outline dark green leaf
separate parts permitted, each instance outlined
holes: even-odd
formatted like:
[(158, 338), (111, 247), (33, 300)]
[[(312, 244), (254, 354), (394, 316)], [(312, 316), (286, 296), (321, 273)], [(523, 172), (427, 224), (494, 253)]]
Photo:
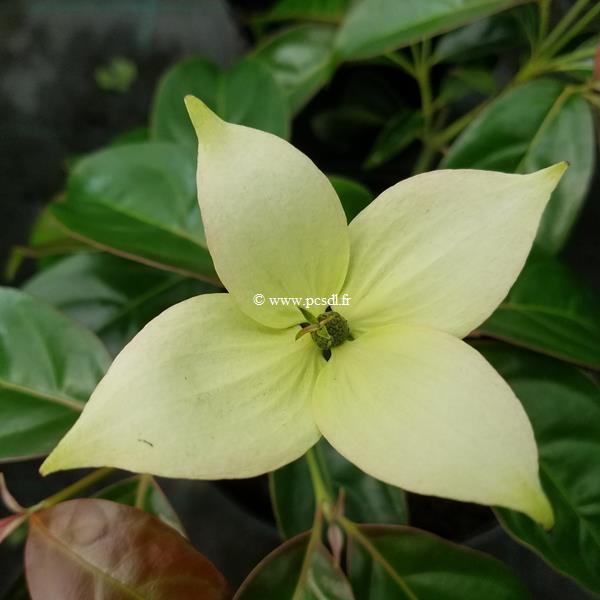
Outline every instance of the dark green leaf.
[(162, 521), (177, 530), (180, 534), (186, 536), (182, 523), (162, 490), (154, 478), (148, 475), (138, 475), (114, 483), (98, 492), (95, 497), (139, 508), (157, 517)]
[(425, 2), (418, 0), (359, 0), (350, 9), (341, 26), (336, 45), (343, 59), (376, 56), (456, 28), (479, 18), (505, 9), (515, 4), (513, 0), (429, 0)]
[(360, 183), (348, 178), (340, 176), (330, 176), (329, 178), (340, 200), (345, 212), (348, 223), (373, 200), (373, 194), (364, 186)]
[(148, 321), (170, 306), (192, 296), (216, 290), (213, 286), (163, 270), (153, 269), (142, 264), (103, 253), (90, 254), (86, 253), (66, 258), (36, 275), (24, 285), (24, 290), (50, 304), (95, 332), (104, 342), (114, 356)]
[(374, 168), (388, 161), (401, 152), (413, 142), (418, 136), (423, 125), (422, 113), (406, 109), (401, 111), (388, 121), (377, 137), (369, 155), (366, 160), (365, 165), (366, 168)]
[(65, 502), (32, 514), (25, 554), (26, 577), (33, 600), (80, 600), (84, 598), (132, 598), (159, 600), (172, 600), (176, 598), (201, 598), (205, 600), (226, 600), (229, 596), (227, 585), (223, 577), (205, 557), (199, 553), (175, 530), (147, 513), (121, 504), (97, 499), (79, 499)]
[(13, 460), (44, 454), (51, 450), (76, 420), (86, 401), (107, 368), (110, 359), (104, 348), (95, 336), (53, 309), (23, 292), (0, 287), (0, 461)]
[(334, 71), (332, 46), (335, 28), (325, 25), (300, 25), (277, 34), (260, 45), (252, 55), (267, 66), (285, 93), (291, 111), (295, 114), (329, 81)]
[(264, 21), (307, 20), (313, 21), (328, 22), (339, 22), (342, 18), (351, 2), (351, 0), (277, 0), (271, 8), (265, 15), (261, 16), (259, 20)]
[(303, 579), (300, 578), (308, 544), (308, 535), (301, 535), (286, 542), (265, 558), (252, 572), (235, 595), (234, 600), (296, 599), (301, 600), (353, 600), (354, 596), (349, 584), (341, 570), (334, 563), (333, 559), (319, 541), (309, 553), (309, 567)]
[(503, 509), (497, 511), (502, 524), (518, 540), (534, 550), (557, 569), (569, 575), (596, 592), (600, 592), (600, 480), (598, 473), (600, 450), (600, 389), (597, 382), (588, 375), (574, 367), (545, 357), (492, 342), (483, 342), (475, 345), (509, 383), (521, 401), (532, 423), (539, 449), (541, 481), (554, 510), (556, 523), (553, 531), (547, 532), (523, 514)]
[(191, 94), (201, 99), (224, 120), (261, 129), (286, 138), (289, 134), (289, 110), (284, 93), (267, 66), (253, 58), (246, 58), (227, 71), (221, 71), (211, 63), (201, 58), (190, 58), (178, 64), (167, 72), (160, 83), (155, 96), (151, 116), (151, 134), (154, 139), (181, 144), (190, 150), (195, 157), (197, 138), (184, 105), (184, 96)]
[(537, 238), (538, 243), (548, 252), (557, 252), (563, 245), (585, 199), (595, 163), (593, 118), (588, 104), (563, 83), (548, 79), (540, 79), (521, 86), (502, 95), (478, 116), (456, 141), (443, 162), (443, 167), (485, 169), (509, 172), (531, 172), (564, 160), (570, 161), (570, 167), (555, 191), (543, 217)]
[(141, 126), (126, 131), (118, 135), (112, 140), (111, 145), (119, 146), (120, 145), (125, 145), (133, 143), (139, 143), (148, 141), (150, 138), (150, 133), (147, 127)]
[(83, 251), (89, 251), (90, 247), (82, 242), (69, 236), (65, 230), (50, 213), (50, 209), (46, 207), (39, 215), (33, 226), (27, 246), (18, 246), (13, 248), (6, 267), (6, 277), (9, 281), (13, 279), (19, 270), (25, 258), (36, 258), (38, 269), (42, 269), (54, 263), (63, 256)]
[(434, 54), (436, 62), (449, 61), (455, 62), (476, 60), (488, 54), (496, 54), (500, 45), (504, 48), (525, 42), (519, 34), (516, 21), (508, 12), (488, 18), (479, 20), (466, 26), (443, 35), (436, 46)]
[(572, 362), (600, 369), (600, 303), (595, 293), (581, 282), (563, 265), (556, 259), (537, 253), (530, 257), (524, 269), (505, 300), (494, 313), (479, 329), (481, 333)]
[(70, 175), (65, 200), (52, 206), (52, 214), (69, 230), (87, 242), (107, 251), (156, 267), (204, 280), (217, 281), (205, 240), (196, 198), (195, 171), (195, 159), (192, 153), (174, 144), (149, 142), (109, 148), (82, 159)]
[[(464, 600), (468, 599), (503, 600), (523, 600), (530, 597), (524, 587), (504, 565), (496, 560), (483, 554), (446, 541), (426, 532), (406, 527), (378, 526), (361, 526), (360, 530), (394, 571), (397, 579), (401, 579), (419, 600)], [(353, 542), (349, 563), (350, 579), (357, 598), (364, 600), (396, 599), (400, 600), (408, 598), (397, 581), (382, 567), (382, 560), (374, 560), (358, 543)]]
[[(354, 521), (396, 524), (401, 524), (407, 522), (407, 510), (405, 494), (402, 490), (379, 481), (367, 475), (342, 457), (323, 439), (315, 448), (331, 494), (334, 499), (343, 488), (345, 496), (345, 514)], [(283, 536), (288, 538), (311, 528), (314, 517), (314, 498), (309, 470), (305, 459), (302, 458), (270, 474), (271, 499), (279, 528)]]
[(466, 96), (475, 93), (484, 96), (491, 96), (496, 90), (496, 85), (492, 74), (487, 69), (472, 67), (459, 67), (449, 71), (442, 81), (439, 94), (436, 101), (443, 106), (449, 103), (456, 102), (462, 99)]

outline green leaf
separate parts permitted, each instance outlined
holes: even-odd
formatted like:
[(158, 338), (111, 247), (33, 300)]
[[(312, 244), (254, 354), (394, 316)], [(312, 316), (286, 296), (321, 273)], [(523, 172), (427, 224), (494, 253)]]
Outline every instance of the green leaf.
[(19, 270), (25, 258), (36, 258), (38, 269), (43, 269), (54, 263), (63, 256), (83, 251), (89, 251), (90, 247), (82, 242), (67, 235), (66, 231), (50, 213), (50, 207), (45, 207), (38, 216), (32, 228), (27, 246), (18, 246), (13, 248), (7, 262), (6, 273), (7, 280), (12, 280)]
[(377, 137), (365, 163), (365, 168), (372, 168), (377, 167), (390, 160), (409, 146), (412, 142), (416, 140), (423, 126), (423, 119), (420, 112), (406, 109), (398, 113), (387, 122)]
[(441, 165), (446, 168), (464, 168), (485, 169), (509, 172), (532, 172), (563, 160), (570, 161), (570, 166), (553, 195), (543, 217), (537, 237), (538, 244), (549, 252), (555, 253), (562, 247), (585, 199), (595, 164), (594, 147), (594, 131), (592, 113), (586, 102), (563, 83), (549, 79), (541, 79), (523, 85), (502, 95), (478, 116), (454, 143)]
[(332, 77), (334, 70), (332, 46), (335, 28), (325, 25), (302, 25), (280, 32), (259, 45), (253, 53), (253, 57), (267, 66), (282, 89), (293, 114), (298, 113), (304, 106)]
[(79, 499), (65, 502), (32, 514), (25, 553), (25, 564), (27, 581), (33, 600), (53, 598), (64, 600), (80, 600), (84, 598), (150, 598), (154, 600), (172, 600), (176, 598), (201, 598), (205, 600), (226, 600), (229, 596), (227, 585), (223, 577), (209, 561), (199, 553), (176, 531), (156, 518), (142, 511), (116, 503), (98, 499)]
[[(367, 475), (341, 456), (326, 442), (326, 441), (321, 440), (315, 448), (332, 497), (336, 497), (343, 488), (344, 492), (345, 514), (351, 519), (361, 522), (404, 524), (408, 519), (405, 493), (400, 489), (381, 482)], [(301, 458), (286, 466), (270, 474), (270, 483), (271, 499), (280, 531), (286, 539), (312, 528), (315, 501), (308, 466), (305, 459)]]
[(0, 461), (16, 460), (45, 454), (51, 450), (76, 420), (86, 401), (107, 368), (110, 360), (104, 348), (93, 334), (24, 292), (0, 287)]
[(570, 271), (555, 258), (535, 252), (529, 259), (524, 269), (505, 300), (492, 315), (478, 330), (482, 334), (506, 341), (568, 361), (594, 368), (600, 368), (600, 302), (595, 293), (576, 278)]
[(496, 85), (492, 74), (486, 69), (471, 67), (459, 67), (449, 71), (442, 81), (439, 94), (435, 101), (443, 105), (459, 101), (469, 94), (476, 93), (485, 96), (489, 96), (496, 92)]
[(146, 323), (170, 306), (195, 295), (217, 290), (212, 286), (177, 274), (151, 268), (139, 263), (103, 253), (86, 253), (67, 257), (31, 278), (23, 287), (25, 291), (43, 300), (95, 332), (103, 341), (113, 356), (120, 351)]
[(149, 265), (207, 281), (216, 282), (216, 274), (207, 248), (196, 198), (195, 159), (192, 153), (172, 143), (149, 142), (114, 147), (99, 151), (79, 161), (69, 178), (65, 200), (54, 204), (51, 209), (52, 215), (75, 236), (96, 247)]
[(441, 37), (435, 48), (434, 55), (435, 62), (457, 62), (477, 60), (489, 54), (497, 54), (500, 46), (504, 48), (520, 44), (523, 45), (525, 41), (517, 26), (517, 22), (512, 13), (508, 12), (483, 19), (448, 33)]
[(501, 11), (515, 4), (515, 0), (429, 0), (425, 3), (421, 0), (358, 0), (348, 12), (340, 28), (336, 45), (342, 58), (347, 59), (377, 56), (459, 27), (479, 18)]
[(370, 204), (374, 197), (372, 193), (362, 184), (349, 178), (341, 176), (330, 176), (329, 178), (340, 200), (345, 212), (348, 223), (369, 204)]
[(289, 110), (284, 93), (267, 66), (253, 58), (246, 58), (227, 71), (221, 71), (213, 64), (201, 58), (190, 58), (179, 63), (166, 73), (158, 86), (153, 102), (150, 120), (151, 137), (157, 140), (178, 143), (193, 151), (195, 157), (197, 146), (197, 138), (184, 105), (184, 97), (189, 94), (196, 96), (226, 121), (261, 129), (285, 138), (289, 136)]
[(277, 0), (268, 12), (260, 17), (258, 21), (273, 21), (302, 20), (337, 23), (342, 19), (352, 0)]
[(517, 540), (537, 552), (556, 569), (574, 578), (595, 592), (600, 592), (600, 479), (598, 475), (598, 460), (600, 456), (600, 389), (596, 380), (574, 367), (542, 356), (511, 348), (495, 342), (483, 342), (475, 345), (509, 383), (521, 401), (532, 423), (540, 453), (540, 475), (543, 486), (554, 510), (556, 522), (553, 531), (547, 532), (520, 513), (504, 510), (497, 510), (501, 523)]
[(155, 516), (163, 522), (177, 530), (181, 535), (186, 536), (183, 526), (171, 504), (154, 478), (148, 475), (137, 475), (110, 485), (98, 492), (95, 497), (135, 507)]
[(354, 596), (349, 584), (341, 570), (334, 562), (332, 557), (319, 541), (308, 551), (308, 570), (301, 575), (303, 565), (307, 551), (309, 536), (304, 534), (286, 542), (266, 557), (251, 573), (234, 596), (234, 600), (265, 600), (269, 598), (303, 600), (353, 600)]
[[(377, 526), (360, 526), (360, 531), (379, 553), (378, 559), (374, 559), (357, 543), (353, 542), (349, 562), (350, 579), (357, 598), (362, 600), (403, 599), (410, 598), (402, 589), (401, 579), (419, 600), (452, 600), (475, 599), (498, 600), (523, 600), (530, 597), (524, 587), (502, 563), (486, 555), (444, 540), (426, 532), (407, 527)], [(389, 570), (382, 567), (386, 560)]]

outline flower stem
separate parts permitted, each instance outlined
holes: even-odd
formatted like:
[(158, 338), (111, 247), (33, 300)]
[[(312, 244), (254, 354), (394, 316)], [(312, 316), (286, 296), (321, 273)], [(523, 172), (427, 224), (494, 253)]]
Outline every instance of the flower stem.
[(317, 454), (314, 447), (307, 451), (305, 457), (307, 461), (309, 469), (314, 492), (317, 509), (322, 506), (325, 511), (325, 516), (328, 516), (331, 505), (333, 501), (327, 485), (322, 475)]
[(92, 486), (105, 478), (116, 470), (112, 468), (105, 467), (96, 470), (55, 494), (48, 497), (26, 510), (29, 514), (45, 508), (48, 508), (77, 495), (84, 490)]
[(136, 493), (134, 507), (138, 509), (143, 510), (147, 492), (150, 485), (152, 479), (151, 475), (147, 474), (140, 474), (138, 483), (136, 489)]
[(418, 600), (417, 596), (410, 588), (406, 582), (402, 577), (379, 551), (371, 541), (361, 532), (359, 527), (355, 523), (340, 515), (336, 519), (339, 524), (349, 537), (353, 538), (357, 542), (370, 554), (373, 559), (377, 561), (396, 583), (410, 600)]
[(569, 29), (581, 11), (586, 7), (590, 0), (577, 0), (546, 38), (540, 49), (540, 54), (544, 54), (552, 56), (555, 52), (563, 46), (561, 38), (564, 34), (568, 35)]

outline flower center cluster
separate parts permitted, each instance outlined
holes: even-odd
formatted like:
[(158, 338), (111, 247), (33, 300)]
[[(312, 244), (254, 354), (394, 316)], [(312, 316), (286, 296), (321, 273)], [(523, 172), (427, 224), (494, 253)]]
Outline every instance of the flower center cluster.
[(324, 350), (328, 350), (341, 344), (350, 337), (349, 327), (346, 319), (336, 312), (332, 311), (320, 314), (317, 318), (317, 323), (315, 327), (311, 332), (311, 337), (318, 347)]

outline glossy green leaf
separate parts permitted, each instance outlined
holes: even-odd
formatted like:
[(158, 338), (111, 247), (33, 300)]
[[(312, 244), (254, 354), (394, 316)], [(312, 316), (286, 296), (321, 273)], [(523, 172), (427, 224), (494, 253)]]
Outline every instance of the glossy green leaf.
[[(344, 509), (347, 516), (356, 521), (389, 524), (405, 524), (408, 518), (405, 493), (400, 489), (381, 482), (367, 475), (341, 456), (325, 441), (321, 440), (315, 448), (323, 472), (332, 497), (336, 497), (344, 489)], [(289, 538), (311, 528), (314, 516), (314, 497), (309, 470), (305, 459), (302, 458), (270, 474), (270, 487), (272, 503), (280, 531), (284, 537)]]
[(330, 176), (329, 178), (340, 200), (345, 212), (348, 223), (369, 204), (373, 200), (374, 196), (365, 186), (358, 182), (342, 176)]
[(150, 142), (109, 148), (93, 154), (79, 162), (69, 177), (65, 200), (52, 205), (51, 213), (74, 235), (99, 248), (149, 265), (200, 279), (215, 281), (216, 276), (205, 240), (196, 198), (195, 156), (186, 149), (171, 143)]
[(594, 291), (579, 281), (572, 272), (555, 258), (537, 253), (531, 256), (508, 296), (489, 319), (480, 326), (478, 332), (568, 361), (600, 369), (600, 301)]
[(267, 66), (285, 93), (292, 113), (298, 113), (311, 98), (330, 80), (334, 70), (332, 46), (335, 30), (332, 26), (306, 24), (282, 31), (260, 44), (254, 52), (253, 57)]
[(600, 592), (600, 480), (598, 473), (600, 450), (600, 388), (596, 380), (574, 367), (545, 357), (492, 342), (482, 342), (475, 345), (509, 383), (523, 404), (533, 426), (540, 454), (540, 477), (555, 514), (555, 528), (548, 533), (524, 515), (509, 510), (497, 510), (501, 523), (517, 540), (536, 551), (555, 568), (569, 575), (596, 592)]
[(135, 507), (155, 516), (176, 530), (182, 535), (186, 535), (182, 524), (174, 509), (155, 479), (149, 475), (137, 475), (112, 484), (98, 492), (95, 497)]
[(253, 58), (246, 58), (227, 71), (221, 71), (212, 63), (202, 58), (190, 58), (179, 63), (166, 73), (156, 91), (151, 114), (151, 136), (156, 140), (179, 143), (196, 155), (197, 138), (184, 104), (184, 97), (189, 94), (196, 96), (226, 121), (261, 129), (286, 138), (289, 134), (289, 110), (284, 93), (267, 66)]
[(23, 292), (0, 287), (0, 462), (47, 454), (75, 421), (92, 391), (107, 368), (110, 359), (104, 348), (95, 336), (53, 309)]
[(402, 110), (389, 120), (378, 135), (368, 156), (365, 163), (365, 168), (374, 168), (390, 160), (409, 146), (412, 142), (416, 140), (421, 130), (423, 123), (421, 112), (407, 110)]
[[(350, 579), (357, 598), (364, 600), (376, 600), (392, 598), (399, 600), (411, 598), (402, 588), (408, 588), (418, 600), (456, 600), (475, 599), (498, 600), (524, 600), (530, 597), (524, 587), (502, 563), (486, 555), (444, 540), (426, 532), (407, 527), (377, 526), (361, 526), (360, 530), (379, 553), (379, 559), (373, 558), (355, 541), (349, 554), (349, 567)], [(394, 578), (382, 565), (382, 560), (386, 560), (394, 574)]]
[(24, 290), (50, 304), (95, 332), (104, 342), (114, 356), (149, 321), (170, 306), (195, 295), (216, 290), (213, 286), (173, 273), (148, 267), (142, 264), (105, 253), (85, 253), (67, 257), (31, 278), (24, 286)]
[(25, 566), (28, 585), (33, 600), (46, 600), (53, 598), (64, 600), (80, 600), (84, 598), (141, 598), (151, 600), (172, 600), (176, 598), (201, 598), (205, 600), (225, 600), (229, 595), (225, 580), (212, 564), (172, 528), (145, 512), (110, 501), (95, 499), (77, 499), (32, 514), (25, 553)]
[(570, 162), (570, 167), (555, 191), (543, 217), (537, 237), (538, 244), (548, 251), (557, 252), (563, 245), (586, 197), (595, 162), (594, 151), (595, 145), (592, 113), (585, 100), (571, 91), (564, 83), (549, 79), (540, 79), (523, 85), (502, 95), (478, 116), (451, 147), (442, 164), (446, 168), (463, 168), (484, 169), (509, 172), (531, 172), (564, 160)]
[[(234, 596), (234, 600), (264, 600), (268, 598), (303, 600), (353, 600), (354, 596), (346, 578), (331, 556), (319, 541), (313, 548), (308, 549), (308, 535), (300, 535), (286, 542), (266, 557), (251, 573)], [(308, 550), (308, 570), (301, 575), (303, 565)]]
[(273, 5), (267, 13), (259, 18), (260, 21), (271, 21), (304, 20), (326, 22), (339, 22), (343, 17), (352, 0), (276, 0)]
[(341, 26), (336, 44), (339, 52), (344, 59), (376, 56), (459, 27), (474, 20), (507, 8), (515, 4), (515, 0), (429, 0), (425, 3), (421, 0), (359, 0), (350, 9)]
[(63, 256), (84, 251), (90, 251), (90, 247), (81, 241), (69, 236), (65, 230), (51, 214), (49, 207), (45, 207), (40, 213), (33, 225), (27, 245), (13, 247), (5, 268), (5, 274), (8, 281), (14, 279), (25, 259), (30, 258), (36, 259), (38, 271), (54, 263)]

